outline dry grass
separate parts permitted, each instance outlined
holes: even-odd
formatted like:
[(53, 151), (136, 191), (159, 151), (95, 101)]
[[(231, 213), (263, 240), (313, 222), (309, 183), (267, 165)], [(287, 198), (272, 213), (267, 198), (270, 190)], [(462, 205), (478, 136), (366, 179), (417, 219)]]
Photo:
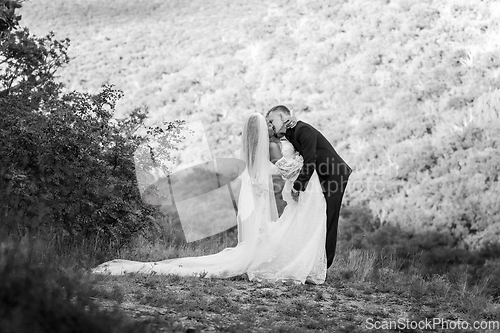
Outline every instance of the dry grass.
[[(62, 254), (54, 251), (54, 244), (26, 241), (17, 248), (21, 250), (31, 244), (30, 267), (38, 267), (39, 281), (61, 280), (66, 281), (66, 288), (84, 288), (75, 290), (83, 303), (88, 296), (104, 310), (117, 310), (129, 318), (136, 320), (137, 324), (127, 321), (123, 325), (138, 332), (185, 332), (190, 328), (195, 332), (309, 332), (324, 331), (347, 332), (364, 332), (367, 328), (367, 320), (421, 320), (436, 318), (500, 321), (500, 305), (486, 296), (480, 286), (473, 288), (467, 286), (465, 276), (437, 275), (427, 278), (420, 275), (417, 269), (400, 272), (397, 260), (390, 256), (381, 258), (373, 253), (355, 250), (339, 253), (329, 271), (326, 283), (322, 285), (282, 285), (264, 284), (247, 281), (244, 275), (225, 280), (204, 278), (132, 274), (124, 276), (94, 276), (81, 269), (84, 258), (80, 255), (93, 247), (86, 247), (76, 251), (77, 247)], [(137, 249), (135, 253), (143, 255), (143, 259), (164, 255), (178, 256), (182, 254), (191, 255), (207, 254), (203, 251), (219, 251), (223, 244), (210, 246), (206, 244), (206, 248), (197, 250), (188, 247), (160, 249), (152, 256), (144, 255), (148, 249)], [(15, 271), (3, 272), (6, 276), (23, 275), (23, 258)], [(46, 298), (45, 294), (36, 292), (31, 294), (29, 302)], [(7, 278), (0, 285), (0, 294), (8, 291)], [(88, 252), (86, 257), (95, 262), (96, 255)], [(5, 268), (5, 258), (1, 259), (0, 270)], [(116, 321), (121, 317), (117, 312), (112, 319)], [(27, 294), (19, 294), (19, 299), (24, 299)], [(88, 260), (83, 266), (91, 267)], [(56, 274), (52, 267), (59, 267)], [(46, 262), (52, 262), (44, 268)], [(57, 289), (57, 285), (48, 284)], [(106, 318), (101, 313), (99, 318)], [(102, 319), (103, 325), (108, 322)]]
[[(108, 297), (119, 289), (118, 300), (123, 300), (120, 307), (133, 318), (160, 318), (159, 327), (166, 327), (180, 332), (190, 327), (205, 332), (219, 331), (230, 332), (313, 332), (317, 331), (362, 332), (366, 330), (367, 319), (380, 320), (420, 320), (435, 318), (460, 318), (464, 320), (500, 320), (500, 305), (493, 302), (478, 289), (465, 288), (465, 278), (452, 283), (447, 276), (436, 275), (427, 280), (414, 269), (406, 273), (398, 271), (398, 264), (394, 257), (378, 258), (377, 254), (356, 250), (339, 254), (329, 272), (325, 285), (304, 285), (294, 286), (262, 284), (247, 281), (245, 275), (227, 280), (195, 278), (183, 278), (174, 276), (130, 275), (120, 277), (96, 276), (94, 280), (97, 287)], [(110, 300), (100, 299), (104, 307), (113, 304)], [(199, 252), (184, 252), (194, 254)]]

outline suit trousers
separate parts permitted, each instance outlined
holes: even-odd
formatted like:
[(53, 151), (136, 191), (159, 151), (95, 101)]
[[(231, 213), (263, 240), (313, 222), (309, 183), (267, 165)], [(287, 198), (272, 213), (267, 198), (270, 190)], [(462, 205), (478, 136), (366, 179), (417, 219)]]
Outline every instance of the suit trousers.
[(338, 224), (340, 210), (345, 189), (348, 181), (348, 177), (340, 177), (342, 178), (339, 182), (342, 184), (339, 188), (338, 186), (336, 191), (332, 191), (324, 192), (324, 194), (327, 206), (327, 224), (326, 245), (327, 267), (328, 268), (332, 265), (335, 255), (337, 242)]

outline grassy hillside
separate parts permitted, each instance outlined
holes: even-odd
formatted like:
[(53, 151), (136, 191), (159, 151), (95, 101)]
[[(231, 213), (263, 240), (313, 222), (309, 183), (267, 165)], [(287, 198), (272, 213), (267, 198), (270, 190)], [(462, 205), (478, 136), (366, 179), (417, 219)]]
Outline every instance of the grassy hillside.
[(253, 111), (263, 112), (279, 102), (290, 106), (299, 118), (316, 126), (326, 135), (354, 170), (344, 203), (352, 207), (368, 207), (375, 221), (385, 224), (397, 224), (413, 232), (428, 230), (449, 235), (454, 246), (479, 247), (500, 238), (499, 174), (500, 170), (499, 138), (500, 82), (500, 56), (499, 39), (500, 6), (496, 1), (462, 0), (392, 1), (388, 0), (348, 1), (275, 1), (270, 4), (258, 1), (170, 1), (82, 0), (77, 2), (39, 0), (27, 2), (22, 9), (23, 23), (38, 35), (53, 29), (60, 38), (69, 37), (72, 42), (69, 55), (74, 58), (60, 76), (68, 88), (96, 92), (101, 84), (112, 83), (126, 93), (118, 108), (122, 114), (142, 105), (148, 105), (153, 120), (181, 118), (188, 120), (202, 119), (208, 128), (207, 134), (213, 155), (226, 157), (237, 152), (243, 119)]

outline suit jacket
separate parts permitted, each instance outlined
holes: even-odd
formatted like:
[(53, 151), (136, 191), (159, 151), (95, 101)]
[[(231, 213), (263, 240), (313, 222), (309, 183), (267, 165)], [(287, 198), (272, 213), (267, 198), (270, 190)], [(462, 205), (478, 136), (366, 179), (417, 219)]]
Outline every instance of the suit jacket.
[(315, 169), (324, 192), (343, 193), (345, 184), (352, 171), (348, 164), (341, 158), (329, 142), (320, 132), (310, 125), (302, 121), (298, 121), (295, 127), (287, 130), (284, 136), (304, 158), (304, 163), (301, 171), (293, 186), (295, 190), (304, 191)]

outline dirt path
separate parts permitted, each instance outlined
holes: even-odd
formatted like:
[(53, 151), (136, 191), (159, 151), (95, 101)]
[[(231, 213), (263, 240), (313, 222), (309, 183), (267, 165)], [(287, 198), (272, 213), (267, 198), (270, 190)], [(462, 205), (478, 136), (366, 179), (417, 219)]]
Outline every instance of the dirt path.
[(102, 291), (98, 301), (105, 307), (113, 307), (117, 300), (121, 300), (120, 308), (129, 316), (136, 319), (151, 319), (150, 328), (152, 332), (311, 332), (319, 331), (336, 332), (367, 332), (367, 320), (386, 321), (404, 318), (415, 320), (416, 316), (438, 315), (431, 307), (420, 304), (416, 306), (414, 301), (406, 295), (391, 294), (380, 291), (366, 283), (329, 283), (319, 286), (313, 285), (295, 286), (259, 284), (238, 279), (232, 280), (216, 280), (192, 278), (132, 276), (127, 277), (106, 277), (98, 281), (98, 289)]

